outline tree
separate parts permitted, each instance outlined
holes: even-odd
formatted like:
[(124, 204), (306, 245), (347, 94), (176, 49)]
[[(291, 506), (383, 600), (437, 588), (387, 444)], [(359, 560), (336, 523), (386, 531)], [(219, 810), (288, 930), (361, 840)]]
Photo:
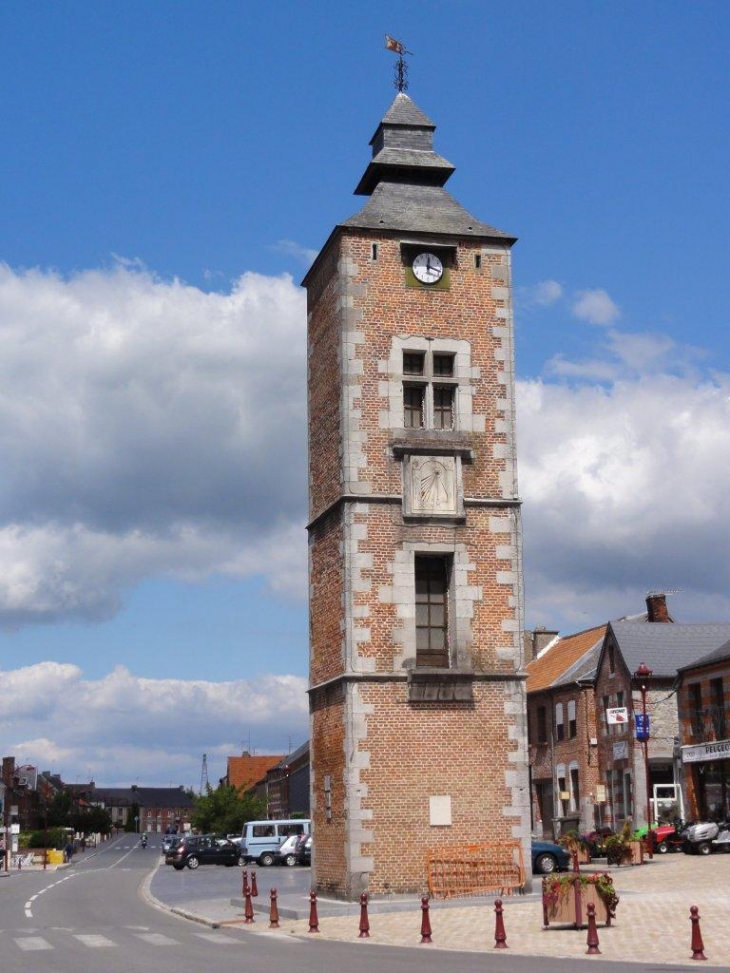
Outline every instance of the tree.
[(240, 834), (244, 824), (248, 821), (265, 817), (266, 804), (264, 800), (246, 795), (231, 785), (220, 784), (214, 791), (209, 785), (206, 794), (195, 796), (191, 822), (194, 828), (204, 833), (229, 834)]
[(69, 820), (72, 802), (71, 794), (65, 790), (61, 790), (56, 792), (48, 804), (47, 815), (47, 825), (50, 827), (64, 827), (69, 826)]
[(140, 815), (139, 803), (133, 802), (129, 809), (124, 828), (125, 832), (135, 832), (137, 829), (138, 820)]

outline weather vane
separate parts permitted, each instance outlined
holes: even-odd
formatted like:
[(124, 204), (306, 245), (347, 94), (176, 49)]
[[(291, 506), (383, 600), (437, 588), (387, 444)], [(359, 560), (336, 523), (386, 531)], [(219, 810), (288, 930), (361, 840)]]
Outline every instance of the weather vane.
[(412, 52), (407, 51), (402, 43), (386, 34), (385, 37), (385, 48), (390, 51), (397, 53), (399, 56), (396, 64), (394, 85), (398, 91), (402, 93), (408, 88), (407, 73), (408, 69), (404, 57), (405, 53), (413, 57)]

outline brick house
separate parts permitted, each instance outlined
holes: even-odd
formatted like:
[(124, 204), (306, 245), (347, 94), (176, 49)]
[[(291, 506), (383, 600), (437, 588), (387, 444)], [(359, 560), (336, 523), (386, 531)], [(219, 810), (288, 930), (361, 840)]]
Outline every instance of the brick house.
[(596, 789), (600, 780), (596, 734), (594, 681), (598, 658), (606, 630), (606, 624), (562, 638), (555, 638), (527, 667), (527, 700), (533, 835), (550, 838), (558, 837), (567, 830), (591, 831), (596, 824)]
[(686, 818), (694, 821), (728, 817), (730, 813), (730, 640), (713, 652), (680, 669), (678, 675), (678, 692), (682, 780)]
[(294, 817), (310, 817), (310, 754), (309, 741), (306, 742), (266, 772), (265, 776), (267, 799), (267, 817), (274, 819), (282, 819)]
[(285, 755), (281, 754), (255, 756), (246, 751), (240, 756), (230, 756), (227, 760), (226, 774), (219, 782), (224, 785), (231, 786), (244, 793), (254, 793), (258, 796), (265, 796), (265, 792), (260, 795), (256, 789), (264, 784), (267, 773), (285, 759)]
[[(164, 833), (169, 830), (180, 831), (187, 830), (190, 826), (190, 818), (194, 804), (192, 795), (181, 786), (177, 787), (142, 787), (134, 785), (128, 788), (115, 788), (99, 787), (93, 782), (84, 786), (83, 795), (87, 805), (104, 808), (109, 812), (114, 828), (133, 827), (141, 833)], [(130, 818), (136, 808), (139, 822), (132, 822)]]
[[(648, 802), (653, 821), (682, 814), (681, 773), (678, 748), (679, 724), (675, 683), (679, 669), (716, 649), (730, 638), (730, 623), (708, 624), (677, 624), (669, 616), (664, 595), (649, 595), (646, 615), (609, 622), (600, 655), (595, 682), (599, 760), (603, 793), (602, 819), (605, 823), (617, 829), (628, 819), (637, 827), (646, 823)], [(647, 715), (650, 721), (650, 738), (645, 744), (636, 740), (636, 716), (643, 713), (642, 686), (645, 694)], [(642, 664), (650, 670), (650, 675), (641, 678), (638, 673)]]

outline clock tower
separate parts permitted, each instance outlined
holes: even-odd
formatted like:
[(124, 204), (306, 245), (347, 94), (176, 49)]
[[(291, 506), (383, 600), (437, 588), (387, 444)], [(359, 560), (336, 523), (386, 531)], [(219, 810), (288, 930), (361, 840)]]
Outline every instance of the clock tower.
[(433, 149), (434, 123), (400, 91), (371, 138), (372, 157), (355, 191), (367, 199), (358, 213), (336, 226), (304, 280), (308, 295), (310, 687), (314, 885), (321, 892), (344, 898), (426, 891), (426, 850), (481, 841), (519, 839), (529, 863), (529, 801), (524, 676), (522, 669), (522, 581), (520, 507), (516, 478), (511, 253), (515, 238), (473, 217), (443, 187), (455, 168)]

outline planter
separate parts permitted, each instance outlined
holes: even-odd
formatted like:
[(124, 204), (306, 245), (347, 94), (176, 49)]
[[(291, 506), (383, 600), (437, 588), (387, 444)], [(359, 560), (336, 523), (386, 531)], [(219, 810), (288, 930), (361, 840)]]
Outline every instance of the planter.
[(644, 842), (640, 840), (629, 841), (629, 848), (631, 853), (630, 864), (635, 865), (640, 865), (644, 863)]
[(569, 873), (565, 875), (545, 877), (543, 881), (542, 897), (544, 926), (554, 924), (571, 925), (578, 930), (587, 925), (587, 905), (594, 904), (596, 921), (610, 927), (618, 899), (615, 893), (611, 879), (608, 875), (581, 875)]

